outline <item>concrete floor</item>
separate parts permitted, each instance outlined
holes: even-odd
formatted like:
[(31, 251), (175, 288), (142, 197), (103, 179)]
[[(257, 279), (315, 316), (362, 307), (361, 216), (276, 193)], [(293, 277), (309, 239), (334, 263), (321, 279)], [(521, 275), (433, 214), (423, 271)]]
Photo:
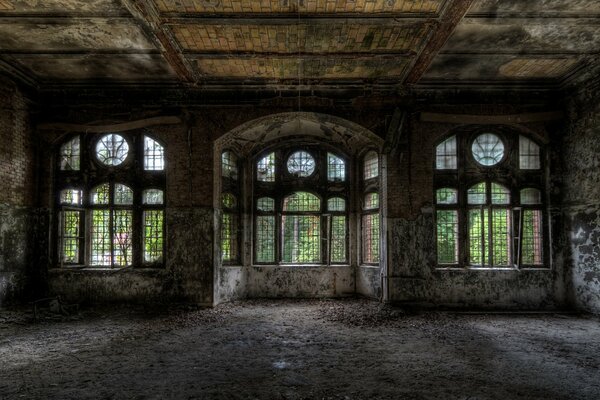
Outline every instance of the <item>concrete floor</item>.
[(600, 399), (600, 324), (596, 317), (553, 314), (528, 315), (427, 313), (411, 315), (364, 300), (312, 300), (302, 301), (282, 300), (278, 301), (254, 301), (224, 305), (212, 310), (188, 310), (177, 308), (148, 311), (138, 308), (95, 308), (70, 317), (58, 317), (47, 313), (36, 323), (24, 311), (0, 311), (0, 399), (213, 399)]

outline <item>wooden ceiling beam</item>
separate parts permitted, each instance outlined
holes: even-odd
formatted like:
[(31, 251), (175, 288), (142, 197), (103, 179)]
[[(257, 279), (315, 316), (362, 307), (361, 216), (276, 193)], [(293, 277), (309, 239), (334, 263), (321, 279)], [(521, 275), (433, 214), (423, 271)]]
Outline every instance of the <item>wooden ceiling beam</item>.
[(165, 25), (162, 20), (158, 12), (150, 1), (130, 0), (121, 0), (124, 6), (141, 25), (142, 29), (151, 36), (159, 47), (161, 53), (173, 70), (182, 81), (186, 83), (196, 83), (199, 79), (192, 67), (181, 53), (175, 41), (165, 29)]
[(440, 51), (452, 34), (460, 22), (465, 16), (474, 0), (449, 0), (448, 4), (440, 17), (438, 26), (430, 37), (417, 58), (412, 68), (405, 79), (404, 83), (409, 85), (417, 83), (429, 67), (434, 58)]

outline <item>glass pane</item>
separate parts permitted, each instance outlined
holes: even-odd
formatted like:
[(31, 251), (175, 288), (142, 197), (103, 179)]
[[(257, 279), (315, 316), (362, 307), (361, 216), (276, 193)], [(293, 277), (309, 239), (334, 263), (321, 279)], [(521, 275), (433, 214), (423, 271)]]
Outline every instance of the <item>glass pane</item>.
[(543, 260), (542, 244), (543, 236), (542, 214), (541, 210), (524, 210), (523, 215), (522, 247), (521, 252), (521, 264), (526, 265), (543, 265)]
[(60, 196), (60, 200), (61, 204), (66, 205), (82, 205), (82, 191), (74, 189), (66, 189), (61, 191)]
[(346, 255), (346, 217), (337, 215), (338, 216), (332, 216), (331, 223), (332, 223), (331, 230), (331, 252), (330, 259), (332, 263), (338, 263), (345, 262), (347, 258)]
[(457, 204), (457, 194), (458, 194), (456, 189), (448, 188), (441, 188), (443, 189), (438, 189), (436, 192), (436, 203), (439, 204)]
[(62, 213), (61, 252), (62, 262), (69, 264), (80, 263), (80, 235), (81, 211), (63, 211)]
[(235, 208), (237, 204), (237, 201), (234, 195), (230, 193), (225, 193), (223, 194), (222, 195), (222, 206), (225, 208), (232, 209), (230, 208)]
[(482, 266), (488, 265), (488, 259), (487, 254), (489, 246), (488, 215), (488, 209), (476, 209), (468, 211), (468, 226), (469, 248), (469, 265)]
[(368, 263), (379, 263), (379, 214), (368, 214), (363, 216), (362, 219), (363, 250), (363, 262)]
[(294, 215), (283, 215), (282, 220), (283, 237), (282, 246), (282, 261), (289, 263), (316, 263), (321, 261), (321, 239), (320, 216)]
[(275, 262), (275, 216), (256, 216), (256, 242), (255, 246), (256, 256), (256, 262), (258, 263)]
[(147, 136), (144, 136), (144, 170), (164, 170), (164, 149), (162, 145), (153, 139)]
[(80, 148), (80, 137), (78, 136), (65, 143), (61, 146), (60, 153), (60, 170), (72, 170), (76, 171), (80, 170), (81, 153)]
[(334, 154), (328, 153), (327, 155), (328, 181), (345, 181), (345, 164), (344, 160)]
[(491, 200), (492, 204), (510, 204), (510, 195), (509, 190), (505, 187), (501, 185), (496, 183), (491, 183)]
[(328, 201), (328, 211), (335, 212), (341, 212), (345, 211), (346, 207), (345, 206), (345, 201), (343, 198), (337, 197), (333, 197), (335, 198), (330, 198)]
[(102, 137), (96, 144), (96, 156), (99, 161), (105, 165), (110, 166), (117, 166), (123, 163), (127, 157), (129, 150), (128, 143), (121, 135), (115, 134), (109, 134)]
[(109, 192), (109, 184), (105, 183), (98, 186), (91, 191), (91, 203), (95, 205), (104, 205), (109, 204), (110, 199)]
[(436, 214), (437, 259), (439, 264), (456, 264), (458, 261), (458, 212), (455, 210), (438, 210)]
[(92, 210), (91, 237), (91, 251), (90, 264), (94, 266), (111, 266), (111, 245), (110, 222), (110, 210)]
[(474, 141), (472, 145), (472, 153), (475, 160), (482, 165), (487, 166), (495, 165), (501, 161), (504, 155), (504, 144), (498, 136), (490, 133), (486, 133), (478, 136)]
[(369, 193), (365, 195), (364, 205), (364, 209), (367, 210), (377, 209), (379, 206), (379, 198), (378, 193)]
[(125, 185), (117, 183), (114, 187), (115, 188), (114, 195), (114, 203), (118, 205), (133, 205), (133, 193), (132, 189)]
[(486, 184), (483, 182), (475, 185), (470, 188), (467, 193), (468, 197), (468, 204), (486, 204)]
[(144, 262), (149, 263), (159, 262), (162, 261), (163, 255), (163, 210), (148, 210), (143, 213), (144, 225), (143, 239), (144, 245)]
[(238, 229), (237, 224), (237, 216), (227, 213), (222, 214), (221, 235), (221, 248), (222, 260), (225, 262), (235, 261), (237, 258), (237, 233)]
[(540, 150), (538, 145), (524, 136), (519, 136), (519, 165), (521, 169), (540, 169)]
[(119, 266), (127, 266), (132, 264), (132, 238), (133, 234), (132, 230), (133, 224), (132, 218), (133, 214), (131, 210), (113, 210), (113, 237), (114, 265)]
[(522, 189), (520, 192), (520, 201), (522, 205), (530, 205), (541, 204), (541, 193), (538, 189), (532, 188), (525, 188), (527, 189)]
[(306, 192), (296, 192), (289, 196), (284, 199), (283, 210), (288, 212), (311, 211), (320, 211), (320, 199), (316, 196), (310, 193)]
[(510, 263), (511, 254), (510, 253), (511, 248), (510, 241), (510, 230), (511, 232), (510, 215), (508, 209), (492, 209), (492, 259), (493, 266), (508, 266)]
[(273, 212), (275, 208), (274, 205), (274, 199), (266, 197), (262, 197), (257, 200), (257, 206), (256, 206), (258, 211), (267, 212)]
[(148, 190), (144, 190), (143, 194), (142, 199), (143, 204), (154, 205), (160, 205), (164, 203), (164, 194), (162, 190), (156, 189), (146, 189)]
[(237, 158), (235, 154), (229, 151), (222, 152), (221, 160), (222, 176), (228, 178), (236, 180), (238, 179), (238, 175)]
[(288, 172), (293, 175), (301, 177), (307, 177), (313, 174), (315, 170), (315, 161), (313, 157), (307, 152), (303, 151), (297, 151), (288, 158), (287, 165)]
[(457, 145), (456, 136), (452, 136), (443, 142), (439, 144), (436, 148), (436, 169), (457, 169)]
[(364, 156), (363, 170), (364, 168), (363, 175), (365, 180), (377, 177), (378, 175), (378, 154), (374, 151), (370, 151)]
[(257, 162), (257, 180), (264, 182), (275, 182), (275, 154), (271, 153), (266, 156)]

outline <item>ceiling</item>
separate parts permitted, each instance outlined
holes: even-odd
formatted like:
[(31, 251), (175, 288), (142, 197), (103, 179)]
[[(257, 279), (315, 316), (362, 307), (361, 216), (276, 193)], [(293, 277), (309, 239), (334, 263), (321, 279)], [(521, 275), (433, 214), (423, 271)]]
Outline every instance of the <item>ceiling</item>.
[(251, 85), (266, 86), (294, 84), (315, 85), (375, 84), (380, 85), (442, 87), (457, 86), (562, 87), (576, 81), (600, 64), (600, 1), (594, 0), (146, 0), (0, 0), (0, 70), (39, 88), (82, 84), (228, 86)]

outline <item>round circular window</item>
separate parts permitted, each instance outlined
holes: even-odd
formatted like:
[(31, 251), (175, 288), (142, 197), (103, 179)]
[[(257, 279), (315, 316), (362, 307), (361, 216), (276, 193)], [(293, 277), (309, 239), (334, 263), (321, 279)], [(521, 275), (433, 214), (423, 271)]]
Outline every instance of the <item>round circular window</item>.
[(313, 174), (315, 170), (315, 161), (313, 157), (307, 152), (303, 151), (297, 151), (290, 156), (287, 161), (287, 168), (289, 173), (301, 177), (307, 177)]
[(95, 150), (97, 159), (103, 164), (109, 166), (118, 166), (124, 162), (129, 152), (129, 147), (127, 141), (121, 136), (117, 134), (108, 134), (104, 136), (97, 142)]
[(480, 164), (484, 166), (492, 166), (498, 164), (504, 156), (504, 145), (501, 139), (497, 135), (489, 133), (485, 133), (476, 137), (472, 145), (472, 153), (475, 160)]

